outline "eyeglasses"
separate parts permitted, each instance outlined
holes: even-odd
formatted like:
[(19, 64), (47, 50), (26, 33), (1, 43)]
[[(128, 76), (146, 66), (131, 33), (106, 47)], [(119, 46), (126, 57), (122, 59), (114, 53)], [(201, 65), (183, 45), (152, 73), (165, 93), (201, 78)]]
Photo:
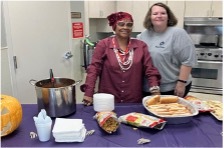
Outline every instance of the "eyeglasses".
[(121, 27), (127, 26), (125, 27), (132, 28), (133, 26), (133, 22), (126, 22), (120, 21), (116, 24)]

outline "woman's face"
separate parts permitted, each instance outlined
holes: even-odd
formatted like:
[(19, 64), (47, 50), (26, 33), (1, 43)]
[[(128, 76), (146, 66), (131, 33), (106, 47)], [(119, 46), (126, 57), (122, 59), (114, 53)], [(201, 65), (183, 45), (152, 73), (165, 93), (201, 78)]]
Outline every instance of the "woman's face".
[(128, 19), (124, 19), (120, 21), (119, 21), (116, 23), (115, 34), (120, 37), (125, 38), (129, 38), (131, 34), (133, 26), (133, 22)]
[(162, 8), (164, 7), (157, 6), (153, 6), (151, 12), (151, 21), (153, 25), (153, 27), (158, 27), (156, 28), (160, 27), (164, 27), (167, 26), (168, 18), (167, 12), (166, 9)]

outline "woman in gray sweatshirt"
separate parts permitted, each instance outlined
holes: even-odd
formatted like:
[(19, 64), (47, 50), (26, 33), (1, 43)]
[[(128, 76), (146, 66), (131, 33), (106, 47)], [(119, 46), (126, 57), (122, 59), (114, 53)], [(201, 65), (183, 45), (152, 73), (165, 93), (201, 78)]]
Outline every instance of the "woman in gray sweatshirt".
[[(185, 30), (180, 28), (174, 27), (177, 23), (177, 19), (168, 6), (162, 3), (154, 3), (149, 10), (146, 15), (144, 22), (144, 26), (146, 29), (140, 34), (136, 37), (138, 38), (146, 43), (147, 43), (149, 52), (151, 53), (152, 60), (154, 65), (159, 71), (162, 77), (160, 87), (160, 91), (162, 95), (175, 95), (181, 97), (185, 97), (189, 91), (191, 87), (191, 78), (192, 80), (191, 73), (192, 67), (197, 63), (196, 56), (195, 48), (193, 43), (191, 39)], [(148, 86), (144, 84), (144, 89), (143, 91), (145, 96), (151, 95)]]

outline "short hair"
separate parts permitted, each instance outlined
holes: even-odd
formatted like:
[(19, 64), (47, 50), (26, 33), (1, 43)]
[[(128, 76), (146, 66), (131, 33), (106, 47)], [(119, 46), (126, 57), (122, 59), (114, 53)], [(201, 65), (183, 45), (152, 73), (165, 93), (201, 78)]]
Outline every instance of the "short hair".
[(151, 17), (152, 9), (154, 6), (158, 6), (162, 7), (166, 10), (168, 17), (168, 21), (167, 26), (174, 26), (176, 25), (178, 21), (176, 17), (168, 6), (162, 3), (156, 3), (152, 5), (149, 9), (146, 15), (144, 20), (143, 25), (146, 29), (152, 29), (153, 27), (153, 25), (151, 21)]

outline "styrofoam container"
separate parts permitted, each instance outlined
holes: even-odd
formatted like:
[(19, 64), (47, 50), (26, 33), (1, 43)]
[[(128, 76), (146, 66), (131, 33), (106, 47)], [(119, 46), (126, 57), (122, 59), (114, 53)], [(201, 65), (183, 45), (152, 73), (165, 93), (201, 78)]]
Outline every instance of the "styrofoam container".
[(105, 93), (96, 93), (98, 94), (94, 94), (93, 97), (93, 107), (96, 112), (111, 111), (115, 110), (114, 109), (114, 95)]
[[(157, 117), (165, 119), (167, 122), (167, 124), (180, 124), (190, 122), (192, 117), (198, 114), (199, 113), (197, 107), (192, 104), (188, 101), (184, 99), (179, 97), (178, 102), (179, 103), (184, 105), (190, 110), (192, 114), (188, 116), (170, 116), (172, 117), (162, 116), (158, 115), (151, 112), (149, 108), (148, 109), (145, 102), (153, 97), (151, 96), (147, 96), (143, 98), (142, 103), (145, 108), (149, 113), (150, 114)], [(163, 97), (170, 96), (172, 95), (162, 95), (159, 97)]]

